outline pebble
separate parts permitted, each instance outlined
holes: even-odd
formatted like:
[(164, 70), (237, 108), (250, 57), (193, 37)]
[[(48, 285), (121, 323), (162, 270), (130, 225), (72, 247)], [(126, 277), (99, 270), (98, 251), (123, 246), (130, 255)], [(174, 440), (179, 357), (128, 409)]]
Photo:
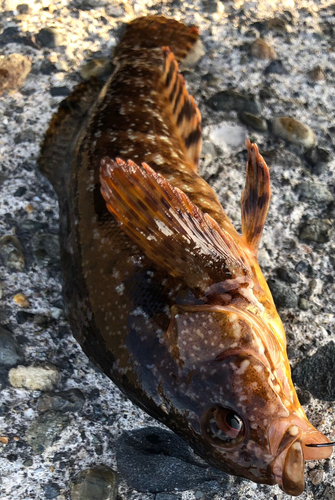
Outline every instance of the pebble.
[(88, 62), (78, 71), (80, 75), (84, 80), (88, 80), (92, 77), (99, 78), (112, 74), (114, 67), (109, 59), (105, 58), (99, 58)]
[(277, 60), (273, 60), (264, 70), (264, 74), (266, 75), (273, 74), (283, 75), (287, 75), (288, 73), (287, 69), (285, 68), (281, 60), (279, 59), (275, 59)]
[(260, 108), (253, 95), (248, 95), (244, 94), (231, 90), (223, 90), (212, 96), (207, 102), (210, 107), (216, 111), (245, 111), (257, 115), (260, 113)]
[(324, 81), (326, 78), (325, 74), (322, 68), (319, 65), (317, 66), (308, 72), (308, 76), (311, 81), (316, 82)]
[(42, 266), (49, 264), (59, 264), (60, 258), (60, 249), (59, 236), (54, 234), (46, 233), (36, 234), (32, 239), (32, 247), (35, 259), (38, 264)]
[(14, 136), (14, 143), (16, 144), (20, 144), (26, 142), (30, 143), (34, 143), (36, 140), (37, 134), (36, 136), (36, 131), (31, 128), (26, 128)]
[(277, 56), (275, 51), (264, 39), (260, 38), (258, 38), (250, 45), (250, 49), (251, 55), (259, 59), (267, 60), (271, 60), (276, 59)]
[(27, 308), (30, 307), (30, 304), (26, 296), (22, 293), (17, 293), (13, 298), (14, 302), (21, 307)]
[(277, 17), (267, 20), (265, 25), (266, 31), (270, 31), (274, 32), (278, 34), (286, 34), (287, 32), (287, 26), (285, 20), (281, 18)]
[(314, 469), (309, 472), (309, 475), (311, 479), (313, 485), (318, 485), (324, 482), (324, 473), (323, 469)]
[(43, 487), (45, 498), (46, 500), (57, 498), (60, 493), (60, 488), (58, 484), (56, 483), (52, 482), (45, 485), (43, 485)]
[(292, 289), (292, 287), (284, 282), (274, 279), (269, 279), (268, 284), (270, 289), (275, 303), (278, 308), (282, 307), (289, 308), (294, 308), (298, 306), (298, 297)]
[(56, 65), (51, 62), (52, 61), (47, 60), (45, 61), (43, 61), (40, 68), (40, 72), (45, 75), (49, 75), (58, 71)]
[(332, 341), (327, 344), (319, 348), (314, 355), (305, 358), (296, 365), (292, 371), (293, 382), (302, 388), (309, 391), (314, 397), (322, 400), (333, 401), (335, 400), (335, 365), (334, 361), (335, 357), (335, 343)]
[(70, 486), (71, 500), (112, 500), (116, 499), (117, 493), (117, 474), (111, 469), (105, 466), (102, 466), (82, 471), (77, 475), (73, 479)]
[(18, 4), (16, 7), (16, 9), (20, 15), (26, 15), (31, 13), (32, 11), (31, 7), (27, 4)]
[(20, 241), (16, 236), (12, 235), (5, 235), (0, 238), (0, 258), (5, 266), (11, 271), (17, 271), (21, 272), (24, 271), (25, 265), (25, 260), (22, 247)]
[(43, 453), (45, 449), (52, 445), (59, 437), (62, 431), (70, 424), (71, 420), (68, 416), (58, 412), (50, 411), (41, 415), (36, 419), (33, 422), (26, 432), (26, 439), (27, 441), (36, 453)]
[(4, 367), (9, 368), (15, 366), (20, 363), (24, 362), (24, 356), (22, 351), (17, 341), (11, 332), (5, 329), (0, 326), (0, 367)]
[(304, 146), (306, 148), (311, 148), (315, 143), (315, 135), (310, 127), (293, 118), (284, 116), (274, 118), (271, 123), (272, 127), (272, 131), (274, 135), (278, 136), (292, 143)]
[(325, 172), (326, 164), (331, 160), (331, 155), (326, 149), (316, 146), (305, 153), (304, 157), (312, 173), (316, 175), (320, 175)]
[(315, 275), (314, 269), (313, 268), (309, 262), (305, 261), (301, 260), (303, 261), (299, 261), (295, 267), (295, 269), (298, 273), (302, 273), (303, 274), (307, 277), (309, 278), (313, 278)]
[(27, 37), (22, 35), (18, 27), (12, 26), (5, 28), (0, 35), (0, 47), (6, 45), (10, 43), (16, 43), (23, 44), (27, 41)]
[(303, 297), (299, 297), (298, 306), (300, 310), (307, 311), (309, 308), (309, 304), (307, 299)]
[(276, 271), (277, 277), (282, 281), (293, 284), (298, 282), (300, 280), (299, 279), (296, 273), (292, 270), (288, 268), (284, 267), (280, 267), (276, 269)]
[(14, 53), (7, 56), (0, 56), (0, 96), (6, 91), (16, 90), (22, 87), (28, 75), (31, 70), (31, 62), (29, 58), (23, 55)]
[(258, 131), (263, 132), (267, 131), (268, 128), (267, 121), (263, 118), (244, 111), (243, 111), (239, 113), (239, 117), (242, 122), (248, 126)]
[(155, 500), (179, 500), (179, 497), (172, 493), (157, 493), (155, 497)]
[(58, 382), (59, 378), (58, 370), (54, 367), (49, 366), (47, 367), (28, 366), (26, 367), (21, 365), (16, 368), (12, 368), (9, 373), (9, 380), (12, 386), (19, 388), (24, 388), (30, 390), (51, 391)]
[(130, 487), (142, 492), (158, 493), (163, 491), (184, 490), (193, 489), (211, 480), (220, 481), (221, 491), (225, 488), (228, 475), (210, 467), (203, 468), (196, 462), (190, 449), (177, 435), (157, 427), (148, 427), (123, 433), (116, 444), (116, 454), (118, 470)]
[(329, 241), (332, 228), (331, 222), (327, 219), (318, 219), (314, 218), (303, 222), (299, 227), (299, 231), (298, 236), (300, 240), (305, 241), (312, 241), (318, 243), (325, 243)]
[(58, 87), (52, 87), (50, 90), (51, 95), (54, 97), (64, 96), (64, 97), (69, 95), (71, 94), (71, 90), (67, 87), (65, 86), (62, 86)]
[(327, 185), (311, 180), (307, 180), (300, 183), (297, 187), (297, 192), (300, 196), (300, 200), (305, 201), (314, 201), (317, 203), (329, 203), (334, 201), (334, 197), (332, 193), (328, 189)]
[(52, 392), (44, 394), (38, 399), (37, 408), (40, 412), (43, 412), (51, 410), (65, 412), (80, 412), (84, 406), (85, 400), (85, 395), (78, 389), (70, 389), (70, 390), (54, 393), (56, 392)]
[(261, 88), (259, 92), (259, 98), (263, 100), (267, 100), (272, 98), (276, 98), (276, 93), (271, 87), (267, 86), (262, 88)]
[(224, 147), (233, 148), (244, 148), (246, 136), (246, 132), (245, 128), (229, 122), (222, 122), (209, 128), (209, 137), (212, 142), (219, 148), (223, 149)]
[(50, 48), (54, 48), (60, 45), (62, 41), (61, 38), (60, 34), (53, 28), (48, 27), (46, 28), (42, 28), (36, 36), (36, 41), (40, 47)]

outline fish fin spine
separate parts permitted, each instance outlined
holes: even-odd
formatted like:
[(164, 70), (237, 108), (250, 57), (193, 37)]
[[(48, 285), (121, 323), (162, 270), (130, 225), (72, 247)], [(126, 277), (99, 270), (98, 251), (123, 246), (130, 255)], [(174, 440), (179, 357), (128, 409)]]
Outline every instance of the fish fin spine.
[(263, 158), (260, 154), (257, 145), (252, 143), (247, 139), (246, 144), (248, 152), (248, 158), (246, 172), (246, 184), (241, 197), (242, 237), (256, 257), (267, 215), (269, 209), (271, 192), (270, 179), (270, 172)]
[(201, 116), (200, 112), (192, 96), (188, 94), (183, 76), (179, 72), (179, 68), (175, 56), (172, 52), (169, 47), (163, 47), (164, 64), (163, 65), (163, 80), (168, 100), (170, 104), (172, 116), (179, 134), (186, 149), (187, 155), (192, 163), (195, 172), (197, 169), (202, 145)]

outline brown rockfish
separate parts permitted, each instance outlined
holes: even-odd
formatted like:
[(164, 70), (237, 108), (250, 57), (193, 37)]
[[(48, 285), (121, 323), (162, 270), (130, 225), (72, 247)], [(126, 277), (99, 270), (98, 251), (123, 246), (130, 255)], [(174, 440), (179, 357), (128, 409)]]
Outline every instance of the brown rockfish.
[(269, 171), (256, 146), (247, 141), (248, 156), (245, 188), (242, 195), (242, 235), (237, 233), (211, 188), (197, 173), (201, 144), (201, 116), (193, 99), (188, 94), (177, 64), (199, 57), (199, 34), (197, 29), (163, 17), (152, 16), (137, 19), (129, 24), (113, 54), (114, 72), (106, 84), (94, 81), (82, 84), (63, 102), (52, 120), (43, 145), (40, 162), (41, 168), (53, 185), (59, 197), (61, 247), (66, 308), (72, 330), (85, 352), (136, 404), (180, 435), (207, 462), (224, 471), (264, 484), (278, 484), (287, 494), (298, 495), (304, 490), (304, 460), (328, 458), (332, 452), (328, 447), (314, 447), (329, 440), (309, 423), (299, 402), (291, 378), (284, 330), (268, 287), (257, 262), (257, 252), (270, 201)]

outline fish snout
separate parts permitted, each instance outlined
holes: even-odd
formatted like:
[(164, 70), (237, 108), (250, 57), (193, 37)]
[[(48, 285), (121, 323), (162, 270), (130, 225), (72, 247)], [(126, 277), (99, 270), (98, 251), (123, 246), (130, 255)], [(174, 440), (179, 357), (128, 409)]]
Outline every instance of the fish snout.
[(269, 433), (269, 440), (272, 455), (275, 457), (271, 465), (272, 471), (276, 481), (285, 493), (295, 496), (300, 495), (304, 490), (304, 472), (305, 460), (317, 460), (327, 458), (332, 454), (332, 448), (320, 448), (308, 447), (309, 444), (316, 444), (330, 442), (322, 433), (318, 431), (307, 422), (291, 422), (291, 425), (283, 420), (275, 422), (275, 425), (270, 426)]

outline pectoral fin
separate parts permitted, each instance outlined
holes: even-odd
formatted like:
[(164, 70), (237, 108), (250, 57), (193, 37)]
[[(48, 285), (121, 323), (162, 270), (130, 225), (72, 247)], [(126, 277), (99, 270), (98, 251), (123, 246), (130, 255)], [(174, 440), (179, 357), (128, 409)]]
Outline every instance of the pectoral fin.
[(141, 168), (131, 161), (125, 162), (120, 159), (114, 161), (104, 157), (101, 163), (100, 177), (102, 194), (109, 210), (122, 225), (123, 229), (133, 241), (141, 247), (148, 257), (172, 276), (181, 278), (191, 287), (203, 291), (210, 285), (233, 277), (250, 275), (250, 271), (242, 250), (231, 236), (225, 231), (209, 216), (196, 207), (182, 191), (174, 187), (162, 176), (156, 173), (144, 162)]
[(247, 140), (246, 144), (248, 151), (248, 158), (246, 174), (246, 186), (242, 193), (241, 201), (242, 223), (242, 234), (244, 239), (247, 244), (253, 251), (256, 256), (269, 208), (271, 191), (270, 184), (270, 177), (269, 170), (264, 160), (260, 154), (256, 145)]

